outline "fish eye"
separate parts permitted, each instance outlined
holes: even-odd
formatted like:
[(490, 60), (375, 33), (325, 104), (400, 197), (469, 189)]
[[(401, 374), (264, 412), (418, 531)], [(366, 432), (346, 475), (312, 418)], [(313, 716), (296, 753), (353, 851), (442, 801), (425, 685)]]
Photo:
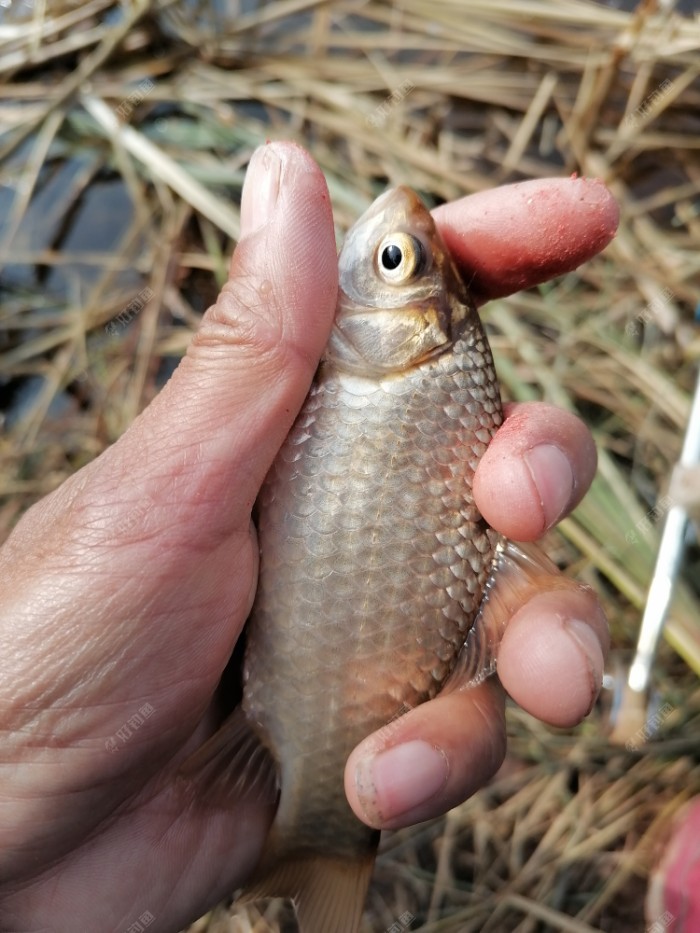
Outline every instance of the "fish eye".
[(377, 251), (377, 262), (378, 270), (383, 279), (390, 284), (404, 284), (416, 276), (423, 268), (425, 257), (423, 245), (419, 239), (409, 234), (403, 233), (394, 233), (385, 237), (381, 242)]

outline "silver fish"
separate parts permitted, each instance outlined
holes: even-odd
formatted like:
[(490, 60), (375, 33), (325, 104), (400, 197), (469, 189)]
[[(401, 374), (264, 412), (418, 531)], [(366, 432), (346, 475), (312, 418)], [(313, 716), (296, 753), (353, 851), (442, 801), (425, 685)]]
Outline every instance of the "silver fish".
[[(504, 544), (476, 510), (471, 489), (475, 468), (502, 419), (498, 383), (488, 342), (468, 291), (427, 210), (415, 193), (403, 186), (383, 194), (350, 229), (339, 257), (340, 290), (332, 335), (305, 404), (268, 475), (257, 504), (261, 559), (258, 592), (248, 624), (242, 707), (222, 729), (204, 760), (223, 787), (233, 762), (252, 761), (243, 783), (279, 794), (279, 804), (262, 860), (248, 890), (248, 897), (283, 896), (293, 897), (301, 933), (356, 933), (380, 835), (357, 819), (345, 798), (343, 774), (348, 755), (359, 741), (403, 712), (435, 696), (459, 664), (460, 675), (476, 681), (492, 671), (498, 625), (479, 609), (499, 570)], [(534, 561), (534, 577), (551, 569)]]

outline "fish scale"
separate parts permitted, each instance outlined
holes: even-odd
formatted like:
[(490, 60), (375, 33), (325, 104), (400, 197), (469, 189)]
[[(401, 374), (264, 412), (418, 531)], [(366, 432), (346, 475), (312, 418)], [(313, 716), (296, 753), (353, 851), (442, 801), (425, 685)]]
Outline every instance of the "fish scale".
[(474, 470), (502, 419), (499, 391), (490, 350), (476, 310), (427, 209), (411, 190), (399, 187), (378, 199), (348, 233), (339, 258), (339, 297), (332, 333), (311, 390), (263, 485), (257, 504), (260, 563), (258, 587), (247, 629), (242, 705), (198, 754), (190, 767), (220, 799), (238, 799), (246, 791), (279, 796), (276, 814), (258, 867), (243, 897), (285, 896), (293, 898), (301, 933), (357, 933), (379, 834), (355, 817), (344, 792), (344, 772), (349, 753), (367, 736), (438, 693), (457, 666), (461, 677), (484, 676), (493, 669), (493, 649), (511, 605), (497, 597), (505, 552), (500, 536), (482, 520), (471, 494)]
[[(275, 828), (295, 850), (307, 847), (342, 856), (349, 843), (371, 847), (374, 834), (352, 812), (343, 793), (343, 773), (348, 754), (361, 739), (396, 716), (398, 710), (413, 707), (435, 695), (449, 673), (477, 611), (498, 537), (482, 520), (470, 495), (474, 467), (487, 444), (475, 434), (491, 436), (501, 422), (500, 399), (490, 354), (475, 314), (466, 335), (453, 349), (404, 373), (371, 380), (338, 371), (325, 363), (302, 412), (278, 456), (259, 497), (260, 583), (251, 619), (245, 675), (244, 708), (270, 749), (284, 750), (294, 735), (294, 758), (282, 764), (281, 797)], [(471, 379), (474, 366), (487, 369), (488, 379)], [(332, 695), (336, 700), (331, 710), (323, 698)]]

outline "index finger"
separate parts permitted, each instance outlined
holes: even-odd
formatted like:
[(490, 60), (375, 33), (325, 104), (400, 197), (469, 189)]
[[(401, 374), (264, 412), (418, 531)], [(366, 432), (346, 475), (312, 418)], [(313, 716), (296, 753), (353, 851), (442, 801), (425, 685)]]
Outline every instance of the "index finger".
[(477, 305), (537, 284), (572, 270), (602, 250), (613, 239), (619, 220), (619, 207), (601, 180), (584, 178), (552, 178), (522, 182), (481, 192), (441, 206), (433, 214), (447, 247), (462, 270)]

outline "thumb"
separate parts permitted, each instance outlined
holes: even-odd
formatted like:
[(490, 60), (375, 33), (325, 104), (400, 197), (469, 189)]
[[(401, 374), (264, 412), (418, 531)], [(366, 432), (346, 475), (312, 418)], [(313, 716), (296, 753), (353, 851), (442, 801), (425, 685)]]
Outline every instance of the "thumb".
[[(211, 542), (248, 527), (251, 508), (264, 477), (304, 399), (329, 333), (337, 295), (337, 260), (330, 200), (323, 174), (308, 154), (295, 144), (276, 142), (260, 147), (252, 157), (244, 185), (241, 210), (241, 238), (231, 262), (229, 279), (215, 305), (207, 311), (188, 351), (169, 383), (111, 450), (123, 461), (130, 485), (139, 484), (138, 500), (160, 504), (166, 501), (193, 515), (180, 514), (191, 544), (198, 531)], [(142, 476), (134, 478), (134, 464), (142, 465)]]
[[(337, 293), (337, 261), (328, 192), (320, 170), (305, 152), (294, 145), (277, 143), (259, 149), (252, 158), (243, 193), (241, 239), (232, 260), (229, 281), (215, 305), (208, 310), (186, 356), (168, 384), (119, 440), (25, 515), (0, 553), (3, 577), (14, 581), (2, 592), (6, 620), (22, 619), (22, 634), (10, 653), (14, 685), (26, 683), (28, 710), (61, 698), (60, 709), (94, 710), (94, 716), (63, 716), (60, 748), (67, 748), (133, 711), (134, 695), (168, 696), (163, 702), (186, 731), (202, 713), (250, 605), (257, 551), (250, 527), (250, 513), (260, 485), (305, 396), (330, 329)], [(166, 727), (161, 736), (165, 744), (173, 738)]]

